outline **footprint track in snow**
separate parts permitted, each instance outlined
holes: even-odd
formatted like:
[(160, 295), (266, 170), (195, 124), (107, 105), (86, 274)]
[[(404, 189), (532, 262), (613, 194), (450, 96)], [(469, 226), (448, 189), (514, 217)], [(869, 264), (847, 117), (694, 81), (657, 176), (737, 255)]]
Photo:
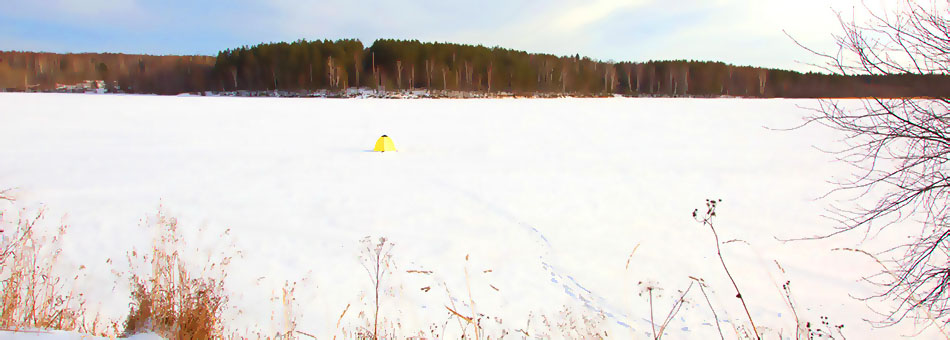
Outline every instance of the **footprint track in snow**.
[(627, 315), (618, 311), (618, 308), (613, 307), (603, 298), (579, 283), (576, 279), (554, 264), (549, 258), (554, 249), (551, 243), (539, 229), (522, 220), (512, 212), (489, 201), (479, 196), (474, 192), (457, 187), (441, 181), (429, 178), (428, 182), (437, 186), (451, 190), (473, 202), (478, 203), (486, 210), (520, 227), (525, 231), (533, 235), (540, 246), (544, 249), (544, 253), (538, 258), (543, 269), (551, 275), (550, 281), (554, 284), (560, 284), (565, 294), (571, 298), (583, 304), (588, 310), (605, 316), (612, 321), (626, 328), (633, 329), (631, 325), (623, 321), (629, 319)]

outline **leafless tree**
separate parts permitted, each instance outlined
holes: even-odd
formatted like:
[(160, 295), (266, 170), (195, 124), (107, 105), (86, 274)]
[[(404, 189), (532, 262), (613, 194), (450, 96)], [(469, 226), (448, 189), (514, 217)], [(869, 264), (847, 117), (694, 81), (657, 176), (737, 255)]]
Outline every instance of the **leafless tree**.
[[(914, 235), (906, 242), (877, 255), (882, 258), (886, 268), (880, 275), (869, 277), (869, 281), (881, 285), (881, 291), (871, 298), (894, 301), (893, 308), (884, 312), (882, 326), (894, 324), (906, 318), (928, 319), (942, 329), (950, 322), (948, 303), (950, 296), (950, 212), (948, 208), (950, 189), (950, 97), (931, 98), (866, 98), (859, 107), (847, 106), (833, 100), (822, 100), (816, 113), (806, 122), (824, 125), (845, 133), (845, 147), (832, 151), (841, 160), (848, 162), (857, 170), (855, 176), (839, 182), (836, 191), (856, 193), (860, 199), (833, 207), (831, 216), (842, 223), (834, 230), (815, 239), (855, 231), (872, 238), (887, 227), (920, 228), (906, 230)], [(823, 63), (814, 65), (832, 73), (846, 75), (947, 75), (950, 70), (950, 1), (935, 0), (926, 4), (911, 0), (902, 0), (897, 6), (883, 12), (864, 7), (869, 19), (861, 22), (838, 15), (842, 31), (834, 36), (839, 50), (831, 55), (803, 47), (823, 58)]]
[[(360, 63), (359, 57), (359, 53), (353, 53), (354, 59), (355, 80), (356, 88), (359, 89), (360, 85), (359, 69), (361, 68)], [(312, 73), (312, 63), (311, 65), (311, 75)], [(312, 83), (312, 78), (311, 81)]]

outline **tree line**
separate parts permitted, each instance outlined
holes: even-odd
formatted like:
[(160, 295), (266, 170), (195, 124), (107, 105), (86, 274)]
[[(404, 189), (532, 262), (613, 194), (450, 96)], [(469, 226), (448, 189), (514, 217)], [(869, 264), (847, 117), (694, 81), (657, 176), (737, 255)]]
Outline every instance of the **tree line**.
[(578, 55), (567, 56), (533, 53), (503, 48), (460, 44), (381, 39), (366, 48), (358, 39), (265, 43), (220, 51), (217, 56), (158, 56), (115, 54), (63, 54), (20, 52), (0, 52), (0, 90), (54, 90), (58, 84), (68, 84), (93, 79), (104, 80), (118, 92), (170, 94), (206, 91), (283, 91), (302, 92), (322, 90), (335, 91), (358, 87), (381, 91), (424, 90), (439, 92), (470, 92), (519, 95), (566, 95), (589, 96), (612, 95), (785, 97), (796, 98), (843, 97), (942, 97), (950, 93), (950, 78), (943, 74), (853, 75), (810, 73), (732, 65), (720, 62), (678, 60), (637, 62), (600, 61)]
[(102, 53), (63, 54), (28, 52), (0, 52), (0, 91), (47, 91), (54, 90), (61, 85), (70, 85), (89, 80), (104, 80), (109, 92), (143, 93), (172, 94), (202, 91), (210, 89), (215, 58), (210, 56), (161, 56)]

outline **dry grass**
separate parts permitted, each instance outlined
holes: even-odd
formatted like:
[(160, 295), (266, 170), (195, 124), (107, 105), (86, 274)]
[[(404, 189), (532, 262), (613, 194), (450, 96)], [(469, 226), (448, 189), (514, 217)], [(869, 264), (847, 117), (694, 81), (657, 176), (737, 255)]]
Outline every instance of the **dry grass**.
[(295, 295), (297, 283), (287, 281), (284, 285), (279, 295), (272, 296), (271, 300), (279, 305), (279, 310), (272, 310), (271, 321), (274, 325), (276, 332), (274, 336), (275, 339), (290, 339), (301, 335), (314, 337), (308, 333), (297, 329), (297, 316), (296, 312), (298, 308)]
[[(150, 223), (156, 234), (148, 253), (129, 253), (131, 293), (130, 311), (124, 323), (124, 334), (152, 332), (169, 339), (201, 339), (235, 337), (234, 333), (228, 333), (223, 314), (229, 302), (224, 284), (230, 257), (190, 264), (181, 256), (184, 246), (179, 231), (178, 221), (159, 212)], [(64, 289), (68, 281), (56, 276), (53, 270), (61, 251), (60, 243), (68, 228), (62, 224), (51, 233), (36, 231), (44, 215), (43, 209), (29, 214), (23, 210), (15, 221), (6, 221), (0, 208), (0, 228), (8, 229), (0, 245), (0, 330), (43, 329), (67, 330), (102, 335), (96, 328), (99, 323), (98, 315), (88, 323), (82, 295)], [(512, 328), (501, 320), (479, 313), (472, 292), (468, 255), (464, 269), (468, 304), (457, 306), (443, 281), (448, 296), (447, 318), (441, 327), (435, 323), (427, 330), (418, 331), (414, 339), (443, 338), (449, 321), (456, 320), (462, 339), (495, 339), (510, 336), (521, 337), (602, 339), (611, 337), (605, 331), (606, 315), (583, 310), (576, 311), (567, 306), (556, 315), (528, 315), (528, 323), (522, 328)], [(368, 339), (395, 338), (401, 327), (398, 319), (388, 320), (380, 308), (380, 295), (393, 268), (392, 255), (393, 244), (384, 238), (365, 238), (363, 242), (362, 263), (372, 282), (372, 310), (358, 312), (365, 324), (352, 328), (340, 324), (352, 306), (347, 304), (336, 321), (335, 332), (345, 339)], [(286, 282), (282, 290), (271, 298), (283, 308), (271, 314), (271, 320), (279, 330), (270, 333), (252, 332), (250, 337), (267, 338), (316, 338), (298, 327), (297, 283)], [(676, 294), (676, 298), (663, 320), (654, 320), (653, 300), (660, 289), (653, 284), (645, 285), (645, 297), (649, 298), (653, 338), (659, 339), (683, 306), (693, 286), (697, 286), (711, 312), (721, 339), (725, 338), (720, 327), (720, 318), (706, 292), (709, 287), (701, 278), (690, 277), (690, 286)], [(823, 316), (817, 323), (800, 320), (788, 281), (782, 286), (783, 297), (796, 319), (795, 339), (828, 338), (843, 338), (842, 325), (836, 325)], [(721, 258), (718, 239), (711, 222), (715, 207), (714, 202), (700, 221), (712, 228), (717, 241), (717, 255), (738, 296), (742, 295)], [(763, 334), (754, 327), (750, 316), (749, 325), (734, 323), (736, 338), (758, 339)], [(0, 191), (0, 204), (14, 201), (8, 191)], [(113, 322), (111, 334), (118, 334), (119, 322)], [(425, 270), (408, 270), (408, 273), (433, 274)], [(541, 318), (533, 325), (531, 320)], [(482, 309), (491, 310), (486, 304)]]
[[(178, 234), (178, 224), (176, 219), (167, 217), (160, 213), (156, 217), (155, 226), (161, 229), (153, 242), (151, 253), (142, 255), (141, 259), (152, 266), (149, 274), (141, 275), (131, 271), (132, 299), (130, 313), (125, 324), (125, 333), (129, 334), (150, 331), (171, 339), (203, 339), (223, 337), (224, 329), (222, 314), (226, 307), (228, 299), (223, 286), (224, 268), (230, 259), (226, 258), (218, 265), (221, 275), (216, 277), (212, 275), (194, 275), (187, 267), (181, 258), (182, 242)], [(130, 263), (135, 263), (137, 254), (134, 250), (130, 257)]]
[[(66, 285), (67, 280), (56, 275), (53, 269), (57, 262), (61, 249), (61, 241), (67, 230), (67, 225), (59, 225), (55, 230), (38, 230), (44, 218), (45, 211), (41, 209), (35, 212), (22, 210), (15, 222), (5, 220), (4, 212), (0, 211), (0, 227), (3, 237), (0, 241), (0, 307), (0, 328), (18, 330), (24, 328), (35, 328), (65, 330), (76, 330), (82, 328), (82, 315), (84, 311), (84, 304), (82, 295), (71, 291), (67, 292)], [(0, 194), (0, 201), (11, 203), (15, 200), (10, 190), (2, 190)]]

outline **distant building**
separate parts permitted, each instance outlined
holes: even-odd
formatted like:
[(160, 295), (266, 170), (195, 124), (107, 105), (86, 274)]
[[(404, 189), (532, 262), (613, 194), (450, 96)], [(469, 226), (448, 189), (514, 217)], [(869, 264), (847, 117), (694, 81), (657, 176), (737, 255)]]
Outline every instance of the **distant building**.
[[(72, 93), (107, 93), (107, 83), (103, 80), (86, 80), (77, 84), (57, 84), (53, 92)], [(116, 85), (114, 81), (113, 86), (115, 87)]]

